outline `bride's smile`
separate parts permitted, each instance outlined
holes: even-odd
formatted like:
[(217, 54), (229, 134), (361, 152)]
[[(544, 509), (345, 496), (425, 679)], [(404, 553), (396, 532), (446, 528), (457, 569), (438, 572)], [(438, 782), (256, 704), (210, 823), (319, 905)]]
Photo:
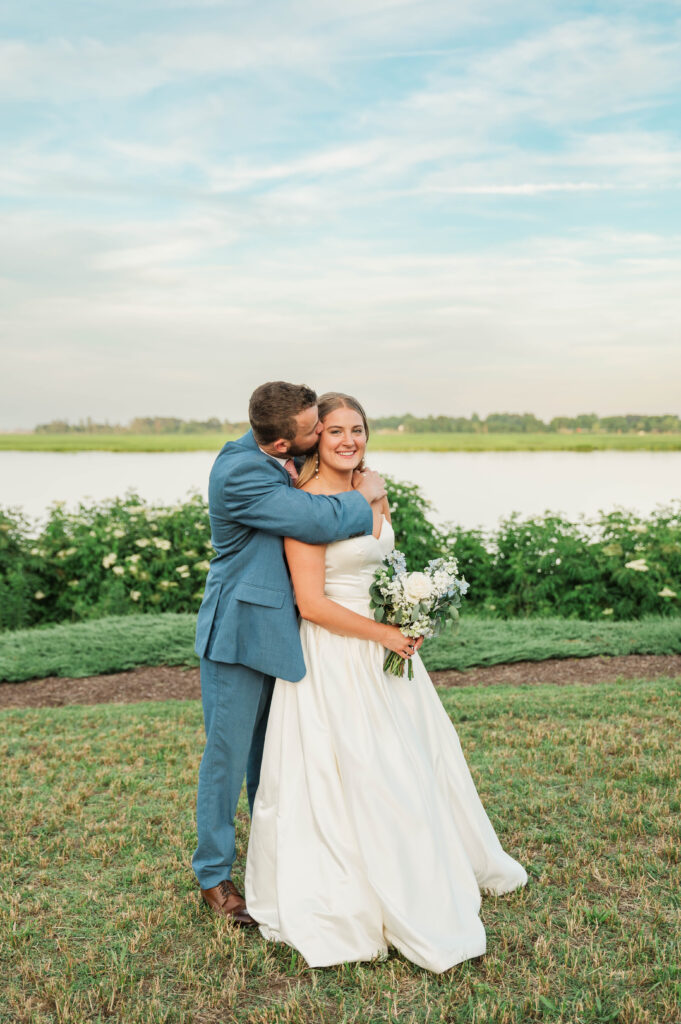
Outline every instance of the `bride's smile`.
[(321, 465), (345, 472), (356, 469), (361, 462), (365, 454), (367, 443), (366, 433), (361, 415), (353, 409), (341, 407), (330, 414), (324, 422), (319, 441), (319, 456)]

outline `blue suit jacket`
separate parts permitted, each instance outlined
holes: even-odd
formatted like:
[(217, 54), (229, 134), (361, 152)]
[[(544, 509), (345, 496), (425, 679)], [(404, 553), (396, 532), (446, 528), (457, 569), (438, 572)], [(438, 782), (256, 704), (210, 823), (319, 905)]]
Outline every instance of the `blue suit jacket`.
[(311, 544), (324, 544), (372, 532), (373, 518), (369, 503), (356, 491), (333, 496), (312, 495), (295, 488), (285, 467), (260, 451), (251, 431), (238, 440), (226, 443), (214, 462), (209, 481), (209, 509), (212, 543), (218, 553), (211, 563), (197, 623), (196, 654), (216, 661), (246, 665), (263, 673), (293, 681), (301, 679), (306, 671), (299, 638), (298, 625), (292, 589), (283, 549), (283, 537), (289, 536)]

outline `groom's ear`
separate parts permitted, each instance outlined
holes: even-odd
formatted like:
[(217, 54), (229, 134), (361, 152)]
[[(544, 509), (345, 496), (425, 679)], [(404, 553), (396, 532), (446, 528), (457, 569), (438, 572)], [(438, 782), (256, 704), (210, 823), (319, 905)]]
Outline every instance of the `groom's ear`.
[(290, 447), (290, 442), (282, 438), (275, 440), (271, 446), (274, 451), (279, 455), (284, 456), (288, 454)]

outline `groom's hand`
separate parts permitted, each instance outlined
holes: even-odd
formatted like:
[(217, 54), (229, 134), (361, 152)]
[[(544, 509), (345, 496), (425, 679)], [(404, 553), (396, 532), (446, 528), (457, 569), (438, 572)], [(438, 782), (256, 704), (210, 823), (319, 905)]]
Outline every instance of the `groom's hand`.
[(366, 470), (362, 472), (355, 470), (353, 474), (353, 488), (359, 491), (370, 504), (380, 500), (386, 496), (385, 480), (376, 472), (371, 470)]

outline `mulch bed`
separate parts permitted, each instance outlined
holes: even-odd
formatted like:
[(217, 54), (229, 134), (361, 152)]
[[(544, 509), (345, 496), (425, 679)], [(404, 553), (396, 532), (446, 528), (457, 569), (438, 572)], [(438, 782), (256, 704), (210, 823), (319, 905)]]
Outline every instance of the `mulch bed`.
[[(76, 679), (52, 677), (17, 683), (0, 683), (0, 708), (48, 707), (77, 704), (130, 703), (143, 701), (200, 700), (199, 669), (164, 666), (145, 666), (131, 671)], [(630, 655), (626, 656), (557, 659), (535, 662), (520, 662), (462, 670), (432, 671), (431, 676), (435, 685), (448, 687), (501, 684), (519, 686), (545, 683), (559, 685), (575, 683), (590, 684), (635, 678), (681, 677), (681, 656)]]

